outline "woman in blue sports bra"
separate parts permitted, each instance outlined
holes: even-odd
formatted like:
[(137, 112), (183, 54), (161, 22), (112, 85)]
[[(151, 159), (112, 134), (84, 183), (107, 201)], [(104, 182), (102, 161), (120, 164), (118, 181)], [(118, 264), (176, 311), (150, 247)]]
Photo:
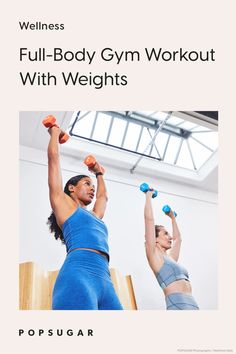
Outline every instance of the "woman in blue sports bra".
[(48, 220), (50, 231), (54, 233), (55, 238), (60, 240), (66, 245), (67, 255), (56, 280), (53, 292), (52, 310), (123, 310), (121, 304), (116, 294), (110, 277), (109, 266), (108, 229), (102, 220), (105, 212), (107, 200), (107, 195), (101, 167), (97, 162), (90, 170), (96, 175), (97, 183), (96, 201), (93, 208), (92, 212), (87, 211), (86, 207), (92, 202), (95, 194), (95, 188), (90, 177), (83, 175), (79, 175), (71, 178), (66, 184), (63, 191), (58, 147), (61, 130), (56, 126), (49, 128), (50, 139), (48, 147), (48, 176), (50, 203), (53, 211)]
[(163, 290), (165, 295), (166, 307), (167, 310), (199, 310), (199, 308), (191, 293), (191, 286), (188, 273), (186, 269), (177, 263), (179, 257), (181, 242), (181, 237), (173, 211), (170, 211), (167, 215), (171, 218), (172, 224), (172, 236), (167, 232), (164, 226), (154, 224), (154, 220), (152, 206), (151, 202), (152, 198), (153, 190), (146, 191), (146, 199), (144, 211), (145, 227), (145, 239), (146, 253), (149, 264), (156, 277), (159, 284)]

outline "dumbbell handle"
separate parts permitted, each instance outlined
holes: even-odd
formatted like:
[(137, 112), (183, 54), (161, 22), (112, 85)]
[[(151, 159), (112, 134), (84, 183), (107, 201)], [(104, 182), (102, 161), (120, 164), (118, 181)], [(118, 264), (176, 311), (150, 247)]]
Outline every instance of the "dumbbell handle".
[[(42, 121), (43, 125), (47, 128), (51, 128), (51, 127), (55, 126), (59, 128), (59, 127), (56, 123), (56, 118), (54, 117), (55, 116), (49, 115)], [(62, 144), (66, 142), (69, 138), (69, 136), (68, 134), (61, 130), (61, 132), (59, 136), (59, 143)]]
[(142, 183), (140, 186), (140, 190), (145, 193), (148, 191), (153, 191), (152, 198), (155, 198), (158, 194), (157, 190), (150, 189), (149, 185), (146, 183)]
[[(165, 214), (169, 214), (171, 210), (170, 206), (168, 205), (164, 205), (166, 206), (163, 206), (162, 210)], [(177, 216), (177, 214), (174, 210), (173, 213), (176, 218)]]
[[(89, 168), (93, 168), (97, 162), (94, 156), (90, 155), (88, 155), (84, 160), (84, 164)], [(101, 171), (104, 175), (105, 171), (104, 167), (100, 165), (101, 169)]]

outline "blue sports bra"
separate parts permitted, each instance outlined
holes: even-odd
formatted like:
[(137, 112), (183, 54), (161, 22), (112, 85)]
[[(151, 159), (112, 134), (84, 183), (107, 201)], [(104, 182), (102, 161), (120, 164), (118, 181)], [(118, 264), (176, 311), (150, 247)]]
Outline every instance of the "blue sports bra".
[(162, 289), (166, 288), (168, 285), (178, 280), (185, 280), (189, 281), (189, 276), (187, 270), (172, 259), (169, 257), (164, 255), (164, 263), (159, 271), (156, 275), (157, 280)]
[(89, 248), (97, 250), (103, 252), (107, 254), (109, 259), (108, 235), (108, 231), (106, 226), (104, 222), (93, 214), (85, 209), (80, 207), (63, 223), (62, 228), (63, 234), (67, 250), (69, 252), (77, 248)]

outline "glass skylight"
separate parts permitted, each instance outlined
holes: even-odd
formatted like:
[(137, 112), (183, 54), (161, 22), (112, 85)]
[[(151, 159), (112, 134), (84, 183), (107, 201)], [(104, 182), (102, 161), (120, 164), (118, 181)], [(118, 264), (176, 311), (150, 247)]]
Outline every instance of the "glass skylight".
[(71, 124), (70, 134), (76, 138), (85, 139), (94, 142), (113, 147), (157, 160), (162, 163), (166, 163), (192, 170), (198, 170), (210, 157), (218, 149), (218, 132), (214, 126), (214, 130), (196, 123), (190, 120), (185, 120), (175, 115), (176, 112), (146, 111), (142, 112), (138, 111), (100, 111), (96, 112), (92, 111), (83, 112), (74, 112)]
[(103, 114), (104, 113), (100, 113), (96, 115), (96, 119), (94, 122), (93, 129), (91, 132), (91, 138), (97, 141), (103, 142), (106, 143), (109, 129), (111, 121), (111, 116)]
[(110, 144), (116, 146), (121, 146), (122, 144), (123, 138), (127, 124), (127, 122), (118, 118), (114, 118), (112, 128), (108, 142)]

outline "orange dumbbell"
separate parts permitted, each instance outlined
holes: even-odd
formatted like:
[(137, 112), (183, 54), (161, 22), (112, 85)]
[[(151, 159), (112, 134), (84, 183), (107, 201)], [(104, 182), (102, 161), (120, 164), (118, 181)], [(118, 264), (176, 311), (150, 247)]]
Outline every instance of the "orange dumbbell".
[[(87, 168), (93, 168), (97, 162), (94, 156), (90, 155), (89, 155), (84, 159), (84, 163), (89, 167)], [(101, 172), (104, 173), (105, 173), (105, 170), (103, 166), (101, 166)]]
[[(54, 116), (50, 115), (49, 115), (42, 121), (43, 125), (47, 128), (50, 128), (54, 126), (58, 127), (59, 129), (59, 127), (56, 123), (56, 118)], [(63, 131), (61, 131), (59, 138), (59, 143), (62, 144), (66, 142), (69, 138), (69, 135)]]

